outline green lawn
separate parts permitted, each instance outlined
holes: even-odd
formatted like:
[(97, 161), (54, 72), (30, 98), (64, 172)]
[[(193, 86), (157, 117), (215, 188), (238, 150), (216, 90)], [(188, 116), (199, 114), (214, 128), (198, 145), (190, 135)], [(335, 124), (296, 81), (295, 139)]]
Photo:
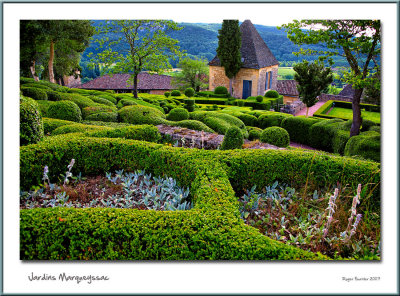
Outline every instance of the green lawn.
[[(353, 117), (352, 109), (343, 108), (339, 107), (335, 107), (326, 115), (336, 116), (341, 118), (352, 119)], [(376, 123), (380, 123), (380, 113), (378, 112), (374, 112), (362, 110), (362, 118), (370, 120)]]

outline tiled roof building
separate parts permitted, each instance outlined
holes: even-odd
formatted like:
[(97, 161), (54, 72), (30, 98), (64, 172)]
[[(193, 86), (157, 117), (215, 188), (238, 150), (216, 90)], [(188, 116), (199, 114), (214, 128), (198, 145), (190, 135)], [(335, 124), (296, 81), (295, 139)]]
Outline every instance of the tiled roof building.
[[(76, 86), (79, 88), (97, 90), (108, 90), (106, 89), (114, 90), (117, 92), (131, 92), (133, 89), (133, 83), (130, 84), (127, 82), (130, 77), (130, 74), (113, 74), (112, 76), (108, 75), (104, 75), (79, 86)], [(171, 85), (171, 81), (172, 77), (165, 75), (161, 75), (145, 73), (140, 73), (138, 76), (138, 92), (143, 92), (155, 94), (161, 94), (172, 89)]]
[[(264, 95), (265, 92), (270, 89), (276, 89), (277, 78), (277, 74), (279, 63), (263, 40), (250, 20), (245, 20), (240, 26), (242, 44), (241, 47), (242, 67), (234, 79), (233, 86), (235, 97), (246, 98), (250, 96)], [(229, 87), (229, 79), (226, 77), (224, 69), (221, 65), (217, 56), (209, 63), (210, 69), (210, 73), (209, 86), (210, 90), (214, 90), (218, 86), (222, 86)]]
[(277, 83), (277, 90), (279, 94), (283, 95), (284, 101), (284, 103), (291, 102), (295, 101), (299, 99), (299, 94), (297, 88), (297, 82), (294, 80), (278, 80)]

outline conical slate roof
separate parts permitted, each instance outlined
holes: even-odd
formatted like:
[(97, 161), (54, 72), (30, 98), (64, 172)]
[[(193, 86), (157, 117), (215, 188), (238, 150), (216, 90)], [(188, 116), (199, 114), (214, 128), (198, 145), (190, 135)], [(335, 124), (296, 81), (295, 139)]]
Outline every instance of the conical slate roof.
[[(243, 61), (242, 67), (247, 68), (258, 69), (274, 65), (278, 65), (279, 63), (270, 50), (250, 20), (246, 20), (240, 25), (241, 37), (242, 41), (241, 50), (242, 61)], [(216, 55), (209, 64), (211, 66), (220, 66), (220, 60)]]

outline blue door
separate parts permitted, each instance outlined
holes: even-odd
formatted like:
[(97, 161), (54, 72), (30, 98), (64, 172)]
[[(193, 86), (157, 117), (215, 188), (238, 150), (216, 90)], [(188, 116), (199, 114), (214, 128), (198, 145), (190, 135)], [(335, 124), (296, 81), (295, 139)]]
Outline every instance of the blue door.
[(245, 99), (250, 96), (251, 96), (252, 82), (251, 80), (243, 80), (243, 91), (242, 98)]

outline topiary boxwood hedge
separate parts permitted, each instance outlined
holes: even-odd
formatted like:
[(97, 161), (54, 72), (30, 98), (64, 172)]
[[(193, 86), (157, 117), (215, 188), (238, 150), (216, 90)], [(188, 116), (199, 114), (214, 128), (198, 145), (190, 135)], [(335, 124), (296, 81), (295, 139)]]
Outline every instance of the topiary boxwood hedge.
[(267, 143), (280, 147), (288, 147), (290, 143), (290, 137), (287, 131), (286, 130), (282, 128), (277, 126), (272, 126), (274, 127), (269, 127), (262, 131), (260, 137), (261, 142)]
[(58, 101), (48, 107), (47, 112), (47, 117), (65, 120), (71, 121), (78, 122), (82, 121), (82, 114), (80, 109), (78, 105), (72, 101), (62, 100), (63, 101)]
[(28, 87), (22, 86), (21, 89), (22, 94), (27, 97), (29, 97), (35, 100), (46, 100), (48, 99), (46, 91), (43, 89), (38, 88), (34, 87)]
[(121, 122), (125, 123), (136, 124), (148, 124), (157, 125), (165, 122), (165, 114), (154, 108), (140, 105), (133, 105), (131, 106), (126, 106), (120, 109), (118, 112)]
[[(64, 172), (67, 165), (73, 157), (75, 161), (73, 172), (81, 172), (85, 175), (100, 174), (123, 168), (128, 171), (142, 168), (156, 175), (174, 177), (181, 186), (190, 186), (194, 209), (187, 211), (149, 211), (100, 208), (77, 209), (69, 208), (56, 208), (20, 210), (20, 260), (46, 260), (51, 259), (74, 260), (78, 259), (97, 260), (288, 260), (325, 260), (325, 256), (301, 250), (270, 239), (239, 219), (238, 202), (233, 189), (249, 188), (255, 184), (260, 188), (277, 180), (304, 185), (307, 179), (310, 187), (339, 181), (350, 186), (361, 183), (365, 186), (375, 186), (381, 176), (378, 163), (314, 153), (292, 151), (264, 150), (252, 151), (244, 150), (215, 151), (167, 147), (159, 144), (120, 139), (96, 138), (63, 135), (41, 143), (22, 147), (20, 154), (21, 187), (25, 188), (41, 181), (44, 166), (48, 164), (50, 179)], [(362, 198), (360, 207), (366, 203)]]
[(44, 130), (42, 117), (39, 111), (39, 107), (37, 102), (30, 98), (21, 96), (20, 99), (20, 145), (26, 145), (36, 143), (40, 141), (44, 136)]
[(151, 142), (156, 142), (161, 139), (161, 135), (156, 127), (151, 125), (138, 125), (134, 126), (131, 126), (112, 129), (93, 131), (95, 132), (86, 132), (86, 135), (90, 137), (95, 137), (116, 138), (122, 138), (136, 140)]

